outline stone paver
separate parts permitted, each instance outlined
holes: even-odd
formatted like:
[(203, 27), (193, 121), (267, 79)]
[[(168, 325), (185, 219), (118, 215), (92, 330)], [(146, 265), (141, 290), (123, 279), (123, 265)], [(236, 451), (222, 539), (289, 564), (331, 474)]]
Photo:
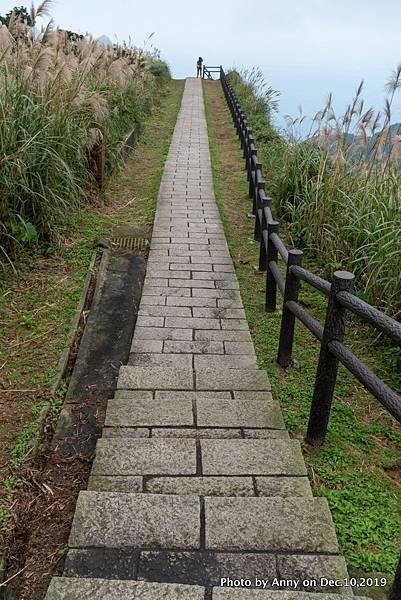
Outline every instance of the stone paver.
[(269, 390), (270, 386), (268, 382), (266, 373), (263, 371), (255, 368), (249, 368), (243, 369), (227, 368), (223, 369), (205, 368), (201, 368), (196, 371), (196, 389), (201, 390)]
[(214, 428), (182, 428), (178, 429), (170, 428), (154, 428), (152, 431), (152, 437), (172, 438), (184, 438), (207, 439), (220, 439), (233, 438), (238, 439), (243, 437), (240, 429)]
[(244, 438), (255, 439), (289, 439), (289, 435), (287, 430), (273, 429), (243, 429), (243, 434)]
[(137, 340), (176, 340), (181, 341), (188, 340), (192, 340), (192, 329), (181, 329), (153, 327), (137, 327), (135, 330), (132, 346), (132, 351), (134, 351)]
[(105, 426), (102, 433), (102, 438), (113, 438), (117, 437), (132, 438), (150, 438), (150, 428), (130, 427), (107, 427)]
[(166, 341), (164, 344), (163, 353), (202, 354), (211, 354), (215, 355), (220, 354), (224, 354), (224, 347), (222, 342), (196, 341)]
[(157, 477), (146, 480), (145, 491), (153, 493), (189, 495), (216, 496), (252, 496), (254, 492), (253, 482), (251, 477)]
[(280, 475), (306, 476), (306, 469), (298, 441), (277, 439), (252, 439), (234, 440), (226, 439), (224, 440), (201, 440), (201, 448), (203, 473), (209, 475)]
[(174, 368), (152, 367), (142, 367), (124, 366), (120, 368), (120, 372), (117, 384), (118, 389), (136, 389), (141, 390), (158, 389), (189, 390), (194, 388), (192, 368)]
[[(215, 588), (213, 591), (212, 600), (339, 600), (339, 595), (336, 593), (329, 593), (325, 594), (304, 592), (270, 590), (261, 590), (251, 589), (247, 590), (243, 589)], [(368, 600), (363, 598), (358, 595), (358, 600)]]
[(118, 439), (111, 438), (98, 440), (96, 455), (91, 473), (98, 475), (135, 475), (152, 474), (183, 475), (196, 473), (196, 450), (194, 441), (187, 439)]
[(70, 549), (67, 554), (64, 566), (64, 575), (71, 577), (80, 577), (97, 579), (126, 580), (133, 580), (137, 579), (139, 558), (139, 551), (128, 548), (87, 548), (83, 549)]
[(100, 547), (121, 548), (127, 547), (136, 548), (167, 548), (198, 549), (200, 544), (200, 502), (198, 497), (194, 496), (163, 495), (84, 491), (79, 494), (69, 541), (70, 548)]
[(224, 553), (204, 552), (200, 553), (192, 552), (172, 552), (164, 551), (158, 552), (146, 551), (141, 554), (138, 570), (139, 577), (151, 581), (162, 575), (168, 581), (174, 581), (178, 583), (190, 581), (196, 585), (219, 586), (222, 577), (234, 579), (254, 579), (258, 578), (271, 579), (277, 576), (276, 561), (275, 556), (267, 554), (255, 553)]
[(254, 355), (250, 354), (245, 354), (243, 355), (234, 355), (212, 356), (198, 356), (194, 358), (194, 366), (195, 370), (199, 370), (207, 368), (218, 369), (237, 369), (256, 368), (256, 359)]
[(149, 400), (148, 398), (139, 400), (121, 399), (117, 399), (109, 401), (106, 414), (105, 425), (110, 427), (127, 426), (133, 427), (154, 426), (192, 426), (194, 423), (193, 409), (191, 400), (183, 398), (177, 397), (167, 403), (160, 399), (155, 399)]
[(249, 428), (256, 427), (260, 428), (267, 427), (284, 429), (284, 424), (279, 406), (267, 392), (264, 398), (253, 397), (247, 398), (221, 399), (216, 401), (212, 399), (202, 398), (197, 402), (197, 422), (199, 426), (208, 427), (240, 427)]
[(326, 499), (320, 498), (231, 498), (207, 497), (205, 501), (206, 549), (225, 550), (291, 551), (295, 553), (306, 552), (338, 553), (337, 539)]
[(156, 353), (132, 353), (129, 359), (129, 365), (133, 366), (156, 367), (161, 367), (165, 369), (169, 369), (173, 368), (178, 369), (192, 369), (193, 365), (193, 359), (192, 354)]
[(167, 584), (159, 584), (143, 582), (127, 581), (113, 581), (101, 579), (67, 578), (54, 578), (51, 583), (47, 594), (45, 600), (204, 600), (204, 591), (201, 587)]
[(305, 496), (312, 497), (312, 492), (308, 477), (255, 477), (258, 496), (275, 496), (290, 497)]
[[(328, 586), (318, 584), (323, 578), (327, 578), (340, 581), (344, 581), (347, 577), (347, 570), (345, 561), (343, 557), (337, 556), (309, 555), (279, 555), (277, 559), (277, 564), (280, 575), (283, 579), (288, 579), (292, 578), (300, 581), (296, 589), (304, 589), (310, 591), (329, 591)], [(305, 580), (316, 580), (317, 585), (306, 588), (301, 583)]]
[(264, 579), (331, 576), (342, 578), (346, 575), (326, 499), (313, 498), (299, 442), (289, 439), (278, 403), (272, 396), (265, 371), (259, 369), (232, 261), (214, 195), (207, 131), (200, 81), (188, 79), (160, 187), (145, 280), (128, 365), (121, 366), (114, 398), (108, 402), (105, 425), (97, 447), (88, 488), (79, 495), (71, 532), (65, 569), (68, 579), (53, 579), (45, 600), (137, 600), (230, 600), (337, 600), (339, 595), (284, 591), (219, 588), (220, 577)]
[(91, 476), (88, 483), (88, 490), (95, 491), (101, 491), (108, 492), (106, 491), (123, 492), (141, 492), (143, 489), (143, 478), (136, 476), (114, 476), (92, 475)]

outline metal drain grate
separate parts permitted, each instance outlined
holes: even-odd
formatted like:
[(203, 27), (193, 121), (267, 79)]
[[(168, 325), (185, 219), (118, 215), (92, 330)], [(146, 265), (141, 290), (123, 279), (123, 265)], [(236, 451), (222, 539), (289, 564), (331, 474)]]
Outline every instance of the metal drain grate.
[(146, 250), (149, 246), (149, 240), (145, 238), (131, 237), (112, 237), (111, 241), (114, 247), (125, 249), (134, 250)]

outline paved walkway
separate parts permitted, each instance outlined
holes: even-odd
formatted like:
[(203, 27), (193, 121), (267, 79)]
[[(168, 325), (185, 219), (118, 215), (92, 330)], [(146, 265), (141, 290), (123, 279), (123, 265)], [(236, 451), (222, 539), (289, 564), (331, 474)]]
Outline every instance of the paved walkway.
[[(268, 586), (279, 590), (273, 579), (346, 578), (345, 562), (338, 554), (337, 541), (326, 499), (312, 497), (299, 442), (290, 440), (278, 405), (272, 398), (265, 372), (258, 368), (234, 270), (214, 196), (201, 82), (195, 79), (188, 79), (160, 190), (146, 278), (128, 366), (121, 367), (116, 396), (109, 401), (103, 437), (99, 440), (88, 489), (80, 493), (71, 533), (64, 578), (53, 578), (46, 600), (76, 599), (107, 600), (159, 599), (208, 600), (293, 598), (292, 594), (219, 587), (221, 578), (270, 580)], [(307, 594), (306, 598), (338, 598), (338, 594)], [(305, 597), (303, 593), (294, 593), (294, 600)]]

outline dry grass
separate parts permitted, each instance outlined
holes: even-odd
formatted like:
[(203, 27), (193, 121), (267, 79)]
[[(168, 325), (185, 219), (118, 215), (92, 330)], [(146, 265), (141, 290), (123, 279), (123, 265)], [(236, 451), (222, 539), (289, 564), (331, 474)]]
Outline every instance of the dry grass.
[[(54, 240), (57, 236), (57, 225), (69, 210), (74, 208), (82, 199), (92, 180), (89, 165), (89, 154), (94, 145), (105, 143), (108, 156), (115, 154), (123, 136), (151, 110), (155, 93), (169, 78), (168, 66), (159, 59), (158, 51), (149, 52), (126, 44), (103, 47), (93, 39), (80, 37), (55, 28), (51, 20), (38, 34), (38, 28), (30, 26), (14, 13), (7, 26), (0, 25), (0, 255), (10, 262), (16, 246)], [(30, 13), (33, 24), (40, 17), (48, 14), (52, 3), (45, 1)]]
[(276, 212), (290, 223), (294, 244), (311, 252), (327, 277), (331, 277), (333, 270), (340, 268), (356, 272), (358, 292), (370, 303), (399, 318), (401, 312), (401, 229), (399, 225), (401, 218), (401, 129), (394, 125), (397, 94), (401, 84), (401, 64), (395, 70), (387, 82), (387, 96), (382, 113), (365, 106), (362, 81), (343, 115), (336, 114), (330, 93), (324, 107), (310, 121), (301, 113), (296, 119), (287, 118), (287, 136), (279, 136), (270, 124), (271, 94), (267, 99), (259, 81), (243, 80), (236, 72), (229, 75), (254, 129), (260, 156), (266, 169), (267, 186), (276, 204)]

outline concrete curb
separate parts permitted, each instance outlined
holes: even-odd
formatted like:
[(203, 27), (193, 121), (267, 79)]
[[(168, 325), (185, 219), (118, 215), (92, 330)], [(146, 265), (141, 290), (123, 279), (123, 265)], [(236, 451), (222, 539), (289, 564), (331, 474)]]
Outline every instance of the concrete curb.
[(77, 332), (81, 318), (82, 312), (86, 304), (90, 285), (94, 276), (94, 269), (96, 261), (97, 253), (95, 250), (92, 255), (80, 300), (74, 316), (71, 322), (70, 330), (65, 347), (64, 348), (60, 357), (56, 371), (56, 375), (50, 390), (51, 396), (55, 395), (65, 375), (72, 348)]

